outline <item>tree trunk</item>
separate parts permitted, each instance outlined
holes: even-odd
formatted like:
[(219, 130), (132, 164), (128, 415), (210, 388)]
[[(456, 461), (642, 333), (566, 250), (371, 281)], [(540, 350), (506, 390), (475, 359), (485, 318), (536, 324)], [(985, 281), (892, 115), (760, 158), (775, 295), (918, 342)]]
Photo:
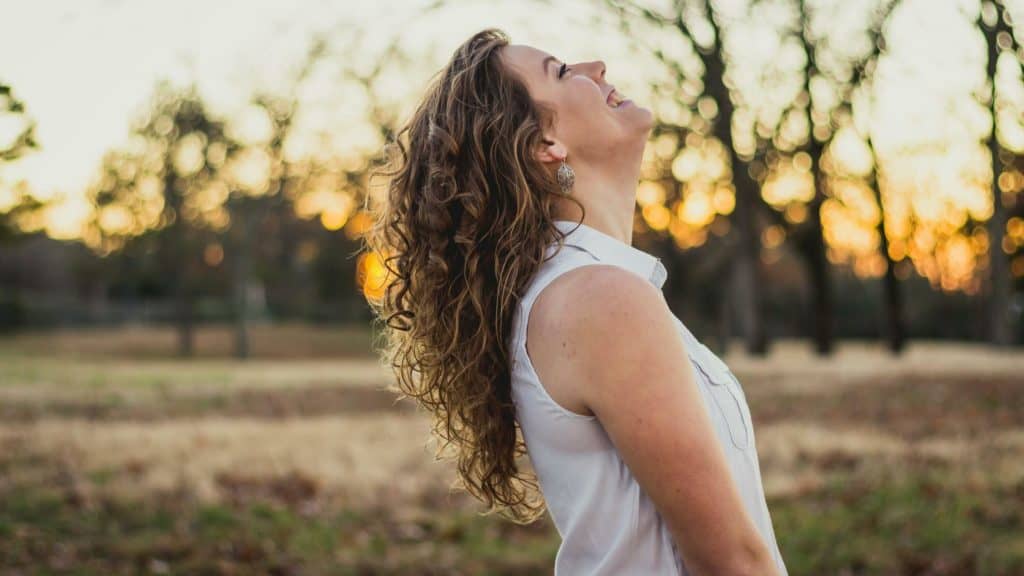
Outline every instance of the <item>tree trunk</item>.
[(993, 213), (986, 225), (989, 238), (989, 298), (990, 342), (998, 346), (1008, 346), (1012, 344), (1011, 315), (1010, 305), (1012, 280), (1010, 274), (1008, 257), (1004, 252), (1002, 246), (1005, 235), (1007, 219), (1006, 209), (1002, 202), (998, 182), (998, 175), (1001, 170), (1001, 162), (999, 158), (1000, 147), (994, 134), (990, 139), (989, 146), (993, 159)]
[(757, 199), (760, 193), (759, 186), (747, 169), (747, 165), (735, 151), (732, 135), (732, 121), (734, 107), (724, 82), (725, 64), (723, 59), (720, 32), (716, 27), (716, 40), (714, 49), (704, 56), (706, 71), (705, 81), (708, 93), (714, 97), (719, 109), (713, 128), (715, 137), (721, 141), (729, 153), (735, 189), (735, 228), (732, 233), (739, 234), (739, 249), (734, 264), (735, 295), (736, 311), (749, 355), (764, 356), (767, 352), (767, 340), (763, 318), (761, 287), (763, 283), (760, 255), (760, 236), (756, 219)]
[(878, 175), (878, 161), (873, 142), (869, 134), (867, 140), (867, 145), (872, 156), (872, 172), (869, 183), (880, 214), (877, 230), (879, 237), (879, 251), (885, 262), (885, 270), (883, 278), (883, 299), (885, 311), (885, 319), (883, 325), (883, 337), (886, 341), (888, 348), (893, 355), (898, 355), (904, 350), (906, 342), (906, 333), (904, 315), (904, 305), (898, 279), (895, 270), (896, 264), (891, 255), (885, 226), (886, 218), (886, 212), (881, 193)]
[(814, 133), (815, 122), (812, 112), (814, 104), (810, 80), (818, 74), (816, 46), (808, 39), (810, 21), (806, 4), (802, 0), (799, 5), (801, 22), (800, 38), (807, 58), (807, 63), (804, 73), (804, 91), (808, 99), (806, 114), (808, 131), (805, 149), (811, 159), (811, 174), (813, 179), (814, 195), (808, 207), (807, 228), (801, 241), (811, 283), (811, 329), (816, 353), (820, 356), (830, 355), (833, 350), (833, 305), (831, 289), (830, 266), (828, 261), (820, 211), (826, 197), (826, 180), (821, 161), (825, 148), (824, 143), (818, 141)]
[(194, 355), (194, 310), (192, 289), (190, 281), (191, 276), (190, 267), (189, 239), (187, 235), (186, 226), (182, 212), (182, 200), (179, 194), (173, 190), (173, 181), (165, 181), (165, 199), (174, 218), (165, 241), (169, 243), (170, 264), (168, 272), (172, 275), (173, 290), (178, 338), (178, 355), (182, 357), (190, 357)]
[(993, 27), (983, 26), (988, 47), (988, 58), (987, 73), (992, 86), (989, 109), (992, 120), (992, 131), (988, 140), (988, 147), (991, 155), (992, 175), (993, 213), (986, 225), (989, 241), (988, 289), (990, 342), (998, 346), (1009, 346), (1012, 342), (1012, 333), (1010, 323), (1011, 280), (1008, 259), (1002, 248), (1006, 228), (1007, 216), (998, 184), (999, 176), (1002, 171), (1001, 147), (997, 135), (996, 95), (996, 66), (1000, 51), (997, 41), (998, 33), (1004, 31), (1013, 34), (1006, 26), (1003, 13), (1005, 9), (1000, 3), (995, 3), (997, 14), (997, 22)]
[[(810, 220), (804, 241), (806, 261), (810, 272), (809, 276), (811, 285), (812, 307), (812, 327), (816, 353), (821, 356), (832, 354), (834, 345), (833, 336), (833, 319), (834, 315), (830, 271), (823, 234), (820, 211), (823, 200), (822, 192), (818, 191), (818, 197), (811, 203), (808, 216)], [(820, 182), (823, 177), (819, 171), (815, 176), (816, 182)], [(816, 188), (820, 188), (821, 184), (816, 183)]]
[[(723, 355), (728, 351), (731, 332), (731, 307), (729, 304), (730, 298), (722, 298), (719, 304), (719, 314), (718, 323), (719, 349)], [(732, 273), (732, 269), (728, 267), (720, 277), (721, 286), (727, 290), (727, 293), (732, 292), (733, 284)]]
[(248, 358), (250, 354), (248, 323), (249, 312), (248, 308), (247, 293), (250, 278), (251, 260), (251, 242), (252, 216), (250, 212), (249, 199), (243, 199), (238, 202), (235, 215), (238, 219), (234, 224), (235, 250), (232, 269), (232, 276), (234, 307), (234, 325), (235, 357), (242, 359)]
[(182, 291), (179, 297), (178, 306), (178, 355), (184, 357), (190, 357), (194, 356), (194, 308), (191, 295), (188, 293), (189, 289), (182, 281)]

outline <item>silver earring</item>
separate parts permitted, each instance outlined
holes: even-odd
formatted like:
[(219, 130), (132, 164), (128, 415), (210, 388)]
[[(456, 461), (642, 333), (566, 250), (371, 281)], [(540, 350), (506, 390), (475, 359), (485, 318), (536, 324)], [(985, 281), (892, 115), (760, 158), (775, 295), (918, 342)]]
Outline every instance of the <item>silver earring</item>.
[(569, 195), (574, 184), (575, 176), (573, 169), (562, 159), (561, 163), (557, 171), (557, 178), (564, 195)]

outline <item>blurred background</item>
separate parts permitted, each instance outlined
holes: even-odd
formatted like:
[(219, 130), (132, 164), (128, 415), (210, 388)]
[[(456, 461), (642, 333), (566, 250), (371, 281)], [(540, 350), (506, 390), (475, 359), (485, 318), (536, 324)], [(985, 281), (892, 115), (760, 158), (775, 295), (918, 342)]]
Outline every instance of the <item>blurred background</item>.
[(462, 40), (492, 25), (567, 62), (603, 59), (609, 83), (656, 113), (637, 195), (633, 244), (662, 258), (670, 274), (663, 290), (676, 315), (734, 368), (752, 409), (761, 468), (780, 546), (791, 574), (1024, 574), (1024, 108), (1024, 0), (910, 0), (446, 1), (333, 2), (86, 0), (30, 3), (0, 0), (0, 572), (7, 574), (533, 574), (550, 572), (559, 540), (549, 517), (525, 527), (490, 515), (454, 486), (455, 472), (428, 437), (429, 418), (385, 389), (391, 376), (374, 356), (369, 299), (378, 296), (384, 274), (378, 255), (359, 252), (369, 207), (386, 185), (370, 173), (432, 77)]

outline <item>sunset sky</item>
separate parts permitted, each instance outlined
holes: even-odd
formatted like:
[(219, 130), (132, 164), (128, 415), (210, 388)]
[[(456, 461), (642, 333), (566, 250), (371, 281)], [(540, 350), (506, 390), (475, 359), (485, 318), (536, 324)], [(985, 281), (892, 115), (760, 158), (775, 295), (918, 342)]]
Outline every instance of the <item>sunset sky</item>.
[[(75, 237), (89, 208), (83, 194), (105, 150), (122, 145), (127, 138), (130, 122), (142, 112), (156, 82), (164, 77), (183, 85), (193, 79), (213, 111), (232, 119), (244, 114), (247, 98), (256, 90), (270, 90), (283, 83), (318, 32), (336, 40), (359, 29), (380, 46), (398, 36), (423, 63), (391, 83), (396, 100), (412, 103), (426, 80), (461, 41), (480, 28), (494, 25), (507, 31), (515, 42), (536, 45), (569, 62), (601, 58), (608, 64), (608, 79), (643, 104), (645, 83), (664, 72), (628, 49), (628, 41), (605, 14), (599, 23), (589, 20), (600, 12), (585, 0), (557, 3), (557, 8), (536, 1), (455, 2), (425, 17), (416, 16), (425, 3), (393, 0), (354, 7), (353, 3), (324, 0), (285, 2), (267, 0), (221, 1), (90, 0), (34, 2), (0, 1), (0, 81), (10, 84), (37, 124), (37, 138), (42, 148), (0, 173), (0, 209), (13, 198), (9, 185), (23, 178), (39, 198), (62, 198), (48, 216), (45, 228), (55, 237)], [(890, 55), (879, 69), (876, 106), (867, 118), (894, 183), (906, 191), (909, 204), (930, 203), (936, 216), (956, 223), (965, 214), (982, 217), (991, 200), (985, 198), (987, 158), (979, 140), (989, 128), (988, 115), (970, 95), (984, 86), (985, 41), (971, 21), (980, 4), (971, 0), (905, 0), (890, 21)], [(770, 27), (769, 18), (742, 24), (733, 46), (738, 58), (734, 78), (766, 103), (777, 88), (782, 99), (789, 97), (781, 86), (756, 87), (752, 82), (769, 65), (784, 65), (793, 52)], [(337, 133), (358, 134), (358, 119), (344, 116), (354, 111), (343, 88), (327, 87), (311, 96), (315, 107), (331, 117)], [(863, 164), (864, 151), (853, 131), (841, 138), (836, 151), (852, 165)], [(848, 0), (836, 18), (855, 26), (871, 0)], [(1017, 150), (1024, 147), (1024, 132), (1016, 120), (1004, 126), (1004, 142)], [(1006, 60), (1006, 93), (1020, 101), (1019, 69)], [(367, 44), (346, 57), (372, 64), (375, 46)], [(839, 44), (856, 45), (841, 25), (828, 33)], [(718, 1), (725, 15), (737, 13), (745, 0)]]
[[(344, 34), (354, 27), (368, 27), (382, 41), (402, 32), (404, 41), (448, 53), (474, 29), (489, 25), (502, 26), (517, 42), (543, 41), (549, 45), (562, 34), (563, 16), (550, 10), (551, 17), (532, 17), (537, 12), (523, 8), (529, 3), (462, 3), (459, 9), (438, 13), (432, 26), (414, 26), (404, 23), (423, 2), (381, 2), (352, 9), (352, 3), (323, 0), (296, 2), (240, 0), (209, 2), (200, 0), (166, 1), (75, 0), (26, 3), (4, 0), (0, 28), (0, 78), (11, 86), (36, 121), (40, 149), (6, 171), (5, 182), (26, 178), (38, 196), (47, 198), (66, 193), (66, 209), (54, 211), (49, 229), (56, 236), (74, 236), (86, 208), (81, 191), (94, 172), (105, 149), (124, 144), (132, 118), (141, 112), (157, 80), (165, 77), (184, 84), (193, 79), (214, 110), (228, 115), (240, 109), (254, 89), (275, 86), (301, 58), (315, 33)], [(410, 78), (409, 94), (423, 83), (424, 77)], [(574, 2), (561, 2), (561, 9), (571, 13)], [(581, 45), (577, 53), (598, 47)], [(569, 57), (564, 39), (561, 53)], [(436, 69), (439, 60), (424, 65)]]

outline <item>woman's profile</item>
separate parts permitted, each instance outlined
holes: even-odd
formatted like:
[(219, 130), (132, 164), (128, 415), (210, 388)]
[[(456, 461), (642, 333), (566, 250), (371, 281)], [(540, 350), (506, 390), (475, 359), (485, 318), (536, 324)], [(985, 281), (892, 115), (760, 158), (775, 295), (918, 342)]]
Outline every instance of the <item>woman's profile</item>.
[[(396, 376), (398, 389), (430, 411), (443, 448), (453, 446), (460, 483), (491, 510), (519, 522), (530, 522), (548, 510), (562, 540), (555, 561), (555, 572), (562, 575), (787, 574), (765, 502), (751, 417), (742, 386), (726, 365), (671, 312), (661, 291), (667, 271), (658, 258), (631, 245), (642, 154), (653, 124), (652, 113), (617, 92), (600, 60), (569, 64), (540, 49), (510, 43), (503, 31), (487, 28), (464, 42), (430, 85), (421, 103), (396, 137), (386, 195), (365, 238), (369, 249), (381, 256), (390, 277), (381, 297), (370, 302), (385, 325), (383, 354)], [(516, 458), (526, 454), (534, 471), (524, 470)]]

